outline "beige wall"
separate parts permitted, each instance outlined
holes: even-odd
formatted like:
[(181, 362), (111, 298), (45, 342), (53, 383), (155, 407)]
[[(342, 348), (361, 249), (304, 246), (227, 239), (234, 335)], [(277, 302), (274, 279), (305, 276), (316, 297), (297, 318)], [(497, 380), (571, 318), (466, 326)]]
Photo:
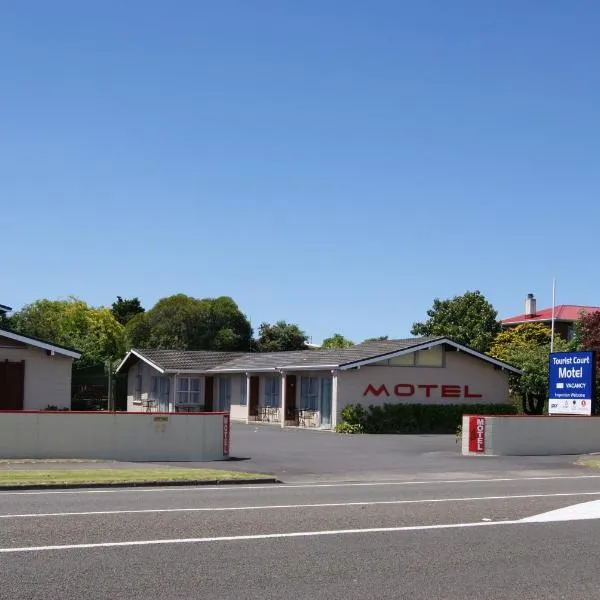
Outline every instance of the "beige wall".
[[(154, 376), (162, 376), (162, 374), (143, 361), (139, 361), (129, 368), (128, 375), (127, 398), (127, 412), (140, 412), (145, 410), (142, 406), (142, 401), (148, 400), (151, 390), (151, 378)], [(136, 377), (138, 373), (142, 373), (142, 387), (141, 400), (135, 401), (135, 389)], [(172, 390), (172, 382), (171, 383), (171, 392)]]
[[(340, 422), (340, 412), (346, 405), (359, 403), (366, 407), (371, 405), (380, 406), (386, 403), (469, 404), (477, 404), (508, 403), (508, 373), (497, 368), (493, 365), (463, 352), (445, 351), (444, 367), (364, 366), (357, 370), (347, 371), (339, 373), (337, 422)], [(450, 386), (460, 386), (460, 397), (441, 397), (441, 385)], [(381, 393), (378, 397), (370, 393), (365, 396), (366, 387), (370, 384), (377, 388), (384, 384), (390, 396)], [(394, 389), (399, 383), (399, 393), (407, 393), (411, 391), (410, 385), (414, 386), (414, 396), (399, 397), (394, 394)], [(438, 385), (429, 391), (430, 397), (426, 398), (426, 390), (416, 386), (427, 384)], [(468, 386), (468, 394), (481, 394), (481, 398), (465, 398), (465, 386)], [(446, 393), (454, 394), (458, 388), (446, 388)]]
[(600, 451), (600, 417), (553, 416), (479, 416), (484, 422), (484, 452), (470, 452), (469, 440), (471, 436), (470, 425), (470, 416), (463, 416), (462, 433), (462, 451), (463, 455), (512, 456), (558, 455), (576, 455)]
[(126, 461), (204, 461), (225, 459), (223, 439), (224, 435), (224, 418), (229, 418), (221, 414), (209, 415), (180, 414), (164, 415), (91, 412), (87, 413), (57, 412), (35, 413), (5, 413), (0, 420), (0, 458), (63, 458), (108, 459)]
[[(142, 402), (149, 399), (152, 386), (152, 376), (165, 376), (170, 378), (170, 398), (171, 410), (174, 410), (173, 403), (176, 399), (175, 395), (176, 375), (163, 375), (142, 360), (129, 368), (128, 374), (127, 397), (127, 412), (145, 412)], [(237, 420), (246, 420), (246, 406), (240, 406), (241, 396), (240, 380), (246, 380), (245, 375), (233, 374), (226, 376), (221, 376), (231, 378), (231, 417)], [(214, 376), (213, 381), (213, 411), (217, 411), (219, 407), (219, 382), (220, 376)], [(135, 401), (135, 383), (138, 372), (142, 373), (142, 388), (141, 401)], [(201, 396), (204, 400), (205, 386), (204, 375), (183, 373), (179, 377), (191, 377), (201, 379)]]
[(62, 408), (71, 408), (71, 389), (72, 359), (58, 354), (51, 356), (44, 350), (38, 348), (14, 347), (4, 347), (4, 343), (0, 349), (0, 361), (8, 360), (12, 362), (25, 361), (24, 400), (24, 410), (34, 410), (45, 409), (49, 404)]

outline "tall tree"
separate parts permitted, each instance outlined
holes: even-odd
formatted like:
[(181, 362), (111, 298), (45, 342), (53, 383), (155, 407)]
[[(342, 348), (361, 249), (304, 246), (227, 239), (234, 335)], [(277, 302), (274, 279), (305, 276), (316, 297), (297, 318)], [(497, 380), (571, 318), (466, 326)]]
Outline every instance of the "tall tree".
[(517, 352), (525, 354), (540, 347), (540, 346), (550, 348), (551, 338), (551, 331), (545, 324), (537, 322), (525, 323), (505, 329), (497, 334), (492, 343), (489, 352), (490, 355), (500, 360), (510, 363), (510, 360)]
[(500, 325), (497, 319), (497, 312), (480, 291), (467, 291), (464, 295), (444, 300), (434, 299), (432, 308), (427, 311), (428, 319), (424, 322), (414, 322), (411, 332), (413, 335), (434, 336), (445, 336), (456, 342), (470, 347), (481, 352), (487, 352), (495, 336), (500, 330)]
[(127, 323), (126, 330), (127, 347), (163, 348), (189, 350), (249, 350), (252, 342), (252, 329), (248, 320), (239, 309), (236, 303), (229, 297), (221, 297), (214, 299), (198, 299), (182, 294), (178, 294), (161, 299), (147, 312), (136, 315)]
[(259, 328), (259, 337), (256, 344), (259, 352), (268, 352), (298, 350), (302, 350), (307, 349), (307, 345), (308, 336), (295, 324), (289, 324), (282, 320), (272, 325), (266, 323), (262, 323)]
[(84, 301), (72, 297), (67, 300), (54, 301), (45, 299), (39, 300), (22, 308), (11, 317), (11, 325), (16, 331), (61, 345), (74, 348), (81, 352), (82, 356), (77, 365), (79, 367), (116, 360), (124, 354), (124, 329), (108, 308), (88, 306)]
[(328, 338), (324, 339), (321, 347), (326, 349), (341, 348), (347, 348), (353, 346), (354, 344), (353, 342), (347, 339), (342, 335), (336, 332), (334, 335)]
[(375, 342), (380, 341), (385, 341), (389, 339), (389, 336), (385, 335), (386, 336), (379, 336), (368, 338), (363, 341), (363, 343)]
[[(551, 330), (542, 323), (525, 323), (501, 332), (496, 337), (490, 349), (489, 354), (520, 369), (522, 375), (511, 375), (509, 381), (510, 389), (512, 396), (518, 396), (527, 412), (541, 412), (545, 401), (548, 397), (548, 367), (551, 342)], [(554, 351), (566, 351), (572, 349), (572, 344), (560, 338), (555, 338)]]
[(111, 311), (113, 315), (122, 325), (126, 325), (135, 315), (146, 312), (142, 306), (140, 300), (136, 297), (128, 299), (124, 299), (120, 296), (117, 296), (117, 300), (112, 304)]
[[(596, 351), (596, 388), (597, 400), (600, 400), (600, 312), (583, 314), (577, 322), (575, 327), (576, 335), (575, 339), (578, 344), (578, 350)], [(600, 407), (597, 401), (597, 412), (600, 412)]]

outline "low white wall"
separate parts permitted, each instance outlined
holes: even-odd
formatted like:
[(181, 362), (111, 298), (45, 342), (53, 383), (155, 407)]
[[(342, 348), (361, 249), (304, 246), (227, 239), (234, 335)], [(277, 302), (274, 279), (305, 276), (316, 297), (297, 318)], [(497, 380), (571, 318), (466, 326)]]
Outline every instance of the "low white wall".
[(197, 461), (226, 460), (229, 452), (229, 415), (220, 413), (184, 414), (76, 412), (50, 412), (28, 412), (0, 413), (0, 458), (69, 458), (110, 459), (124, 461)]
[(462, 426), (462, 455), (497, 456), (574, 455), (600, 451), (600, 417), (558, 416), (484, 416), (464, 415)]

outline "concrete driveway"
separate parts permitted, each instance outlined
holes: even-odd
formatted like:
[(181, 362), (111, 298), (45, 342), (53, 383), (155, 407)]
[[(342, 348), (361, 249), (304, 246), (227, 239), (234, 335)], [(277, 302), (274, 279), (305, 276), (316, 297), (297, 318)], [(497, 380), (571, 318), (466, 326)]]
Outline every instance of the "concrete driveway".
[(231, 462), (211, 463), (226, 468), (274, 474), (283, 481), (368, 481), (471, 478), (476, 477), (547, 476), (571, 474), (588, 471), (574, 465), (577, 456), (523, 457), (464, 457), (460, 455), (460, 449), (454, 435), (345, 435), (324, 431), (286, 428), (270, 425), (233, 423), (231, 435)]

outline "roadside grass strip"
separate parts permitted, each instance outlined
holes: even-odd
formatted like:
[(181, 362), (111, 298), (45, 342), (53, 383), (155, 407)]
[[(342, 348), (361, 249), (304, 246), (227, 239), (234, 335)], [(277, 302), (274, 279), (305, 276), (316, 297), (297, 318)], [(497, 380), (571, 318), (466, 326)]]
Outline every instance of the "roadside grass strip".
[(267, 476), (261, 474), (213, 469), (175, 468), (121, 469), (99, 468), (91, 469), (6, 470), (0, 471), (0, 488), (9, 486), (54, 485), (83, 484), (127, 484), (134, 483), (138, 484), (160, 482), (227, 481), (240, 480), (263, 479)]

